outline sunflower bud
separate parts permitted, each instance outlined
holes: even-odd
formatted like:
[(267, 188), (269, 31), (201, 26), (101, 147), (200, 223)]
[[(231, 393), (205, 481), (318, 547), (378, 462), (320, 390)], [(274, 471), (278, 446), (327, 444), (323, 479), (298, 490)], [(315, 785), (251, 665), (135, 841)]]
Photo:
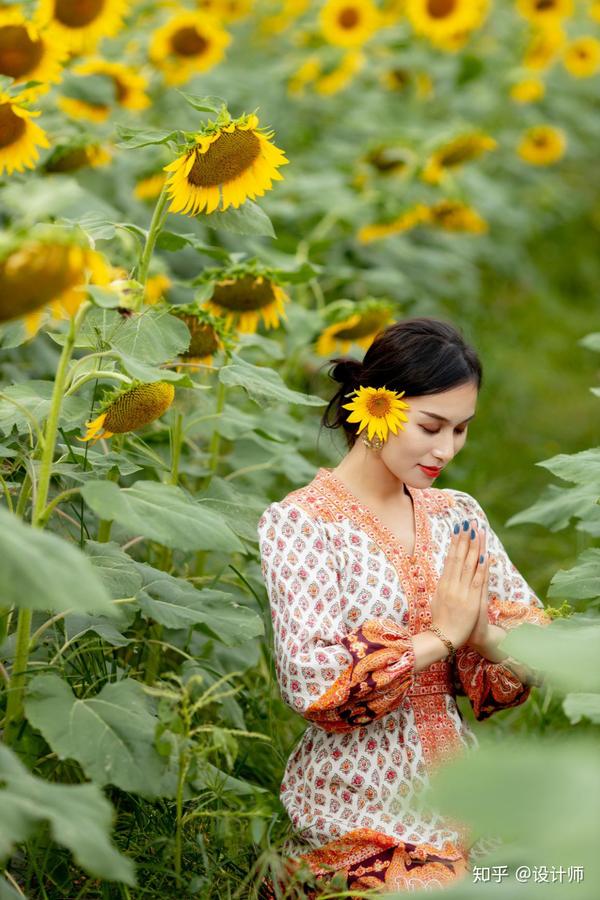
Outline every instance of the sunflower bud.
[(170, 406), (173, 401), (175, 392), (172, 382), (155, 382), (147, 384), (139, 384), (118, 395), (96, 419), (86, 423), (87, 431), (81, 441), (93, 441), (136, 430), (160, 417)]

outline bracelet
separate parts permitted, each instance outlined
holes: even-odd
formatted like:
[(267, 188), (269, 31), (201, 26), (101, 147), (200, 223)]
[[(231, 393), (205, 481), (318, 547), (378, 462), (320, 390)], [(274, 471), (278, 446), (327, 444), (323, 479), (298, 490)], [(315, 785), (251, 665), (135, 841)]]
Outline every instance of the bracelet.
[(450, 640), (446, 638), (436, 625), (429, 626), (429, 630), (438, 636), (443, 642), (446, 646), (449, 652), (447, 659), (447, 661), (452, 661), (456, 653), (456, 649)]

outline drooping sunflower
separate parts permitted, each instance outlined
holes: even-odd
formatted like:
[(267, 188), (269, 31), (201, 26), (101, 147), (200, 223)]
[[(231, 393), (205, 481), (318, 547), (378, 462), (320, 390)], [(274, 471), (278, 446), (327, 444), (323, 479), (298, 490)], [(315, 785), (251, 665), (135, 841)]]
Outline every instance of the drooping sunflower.
[(224, 317), (227, 329), (235, 328), (242, 333), (255, 333), (261, 318), (266, 329), (279, 327), (280, 320), (287, 320), (285, 304), (290, 299), (273, 276), (265, 272), (242, 270), (222, 271), (222, 276), (216, 281), (211, 298), (202, 304), (201, 308), (208, 310), (212, 315)]
[(129, 7), (129, 0), (40, 0), (35, 19), (40, 24), (52, 23), (70, 50), (77, 53), (92, 52), (101, 38), (114, 36), (123, 25), (123, 18)]
[(212, 366), (214, 355), (226, 346), (231, 346), (231, 336), (220, 318), (213, 316), (210, 312), (195, 305), (188, 305), (177, 308), (174, 314), (185, 322), (190, 332), (191, 338), (188, 349), (179, 356), (185, 365), (185, 372), (194, 373), (202, 366)]
[(543, 24), (566, 18), (572, 14), (573, 10), (573, 0), (517, 0), (517, 8), (522, 16), (537, 24)]
[(422, 179), (429, 183), (436, 184), (440, 183), (448, 172), (452, 171), (494, 149), (497, 145), (497, 141), (487, 134), (475, 132), (457, 137), (436, 150), (428, 159), (421, 175)]
[(366, 244), (408, 231), (430, 221), (430, 208), (424, 204), (419, 203), (407, 209), (393, 220), (386, 222), (373, 223), (360, 228), (357, 234), (357, 238), (360, 243)]
[(85, 298), (85, 293), (78, 289), (87, 283), (105, 286), (110, 283), (111, 269), (105, 259), (96, 251), (78, 244), (66, 237), (60, 241), (54, 236), (42, 236), (27, 239), (6, 248), (0, 259), (0, 322), (24, 317), (27, 334), (31, 336), (39, 330), (45, 307), (49, 307), (54, 318), (67, 318), (74, 314)]
[(345, 54), (340, 64), (330, 72), (317, 79), (315, 86), (316, 92), (322, 95), (332, 95), (338, 93), (350, 84), (353, 78), (364, 66), (366, 62), (366, 57), (361, 51), (355, 50), (351, 50)]
[(28, 110), (22, 105), (24, 99), (22, 95), (15, 97), (0, 91), (0, 176), (6, 171), (10, 175), (14, 171), (22, 172), (26, 168), (34, 168), (39, 155), (38, 147), (48, 148), (50, 146), (45, 131), (31, 119), (35, 116), (39, 116), (39, 112)]
[(355, 395), (351, 402), (343, 405), (343, 408), (351, 410), (351, 414), (346, 418), (349, 423), (360, 422), (357, 435), (366, 427), (369, 440), (375, 435), (386, 442), (390, 431), (396, 435), (399, 429), (404, 430), (403, 422), (407, 422), (408, 418), (402, 411), (411, 407), (400, 398), (404, 395), (405, 391), (399, 393), (389, 390), (384, 387), (377, 388), (366, 386), (361, 386), (351, 392), (347, 396)]
[(385, 302), (370, 299), (356, 303), (356, 311), (323, 329), (316, 342), (316, 354), (323, 356), (329, 356), (337, 352), (344, 354), (349, 352), (354, 343), (367, 351), (377, 334), (393, 320), (393, 309)]
[(566, 40), (565, 33), (559, 24), (552, 23), (534, 30), (531, 36), (524, 56), (523, 63), (528, 69), (543, 70), (549, 67), (557, 58)]
[(381, 24), (378, 9), (371, 0), (326, 0), (320, 11), (320, 25), (323, 36), (327, 42), (334, 45), (350, 48), (361, 46), (372, 37)]
[(138, 180), (133, 191), (134, 195), (140, 200), (155, 200), (160, 194), (165, 181), (167, 177), (162, 170), (149, 175)]
[(585, 78), (593, 76), (600, 68), (600, 42), (597, 38), (590, 36), (582, 36), (570, 42), (565, 49), (563, 56), (563, 62), (565, 67), (574, 77)]
[(528, 163), (541, 166), (550, 165), (560, 160), (564, 155), (567, 143), (565, 131), (559, 128), (547, 125), (530, 127), (524, 134), (517, 150), (520, 157)]
[[(145, 109), (151, 104), (146, 92), (148, 81), (131, 67), (119, 62), (111, 62), (101, 59), (90, 59), (72, 68), (72, 74), (83, 77), (88, 76), (104, 76), (109, 79), (113, 86), (115, 103), (128, 110), (137, 111)], [(106, 121), (111, 111), (111, 106), (105, 103), (93, 103), (83, 100), (65, 96), (58, 99), (58, 104), (63, 111), (74, 118), (98, 122)]]
[(68, 145), (60, 145), (55, 148), (43, 164), (43, 171), (50, 173), (60, 173), (76, 171), (83, 168), (104, 166), (111, 161), (111, 154), (100, 144), (81, 141)]
[(39, 85), (22, 92), (23, 98), (32, 99), (47, 91), (51, 84), (59, 82), (62, 75), (62, 68), (68, 57), (68, 51), (57, 32), (51, 28), (38, 29), (32, 22), (28, 22), (17, 7), (0, 9), (0, 75), (11, 77), (18, 84), (23, 84), (29, 81), (40, 81)]
[(516, 102), (522, 104), (532, 103), (544, 97), (545, 91), (545, 87), (544, 82), (537, 78), (527, 78), (519, 81), (512, 85), (510, 92), (511, 98)]
[(209, 70), (220, 62), (231, 39), (230, 35), (216, 20), (202, 12), (183, 11), (175, 15), (153, 33), (149, 51), (150, 60), (164, 75), (167, 84), (174, 85), (183, 84), (197, 73)]
[(415, 32), (435, 41), (443, 41), (452, 38), (458, 34), (472, 31), (482, 25), (489, 8), (489, 0), (406, 0), (406, 14)]
[(79, 440), (95, 442), (100, 439), (134, 431), (156, 420), (171, 406), (175, 395), (174, 385), (168, 382), (143, 383), (139, 382), (113, 395), (103, 411), (97, 418), (86, 423), (87, 431)]
[(282, 180), (283, 176), (278, 171), (279, 167), (288, 163), (284, 153), (271, 142), (273, 132), (261, 132), (256, 114), (230, 120), (228, 124), (208, 126), (203, 133), (199, 133), (193, 147), (164, 168), (169, 174), (167, 191), (172, 199), (169, 211), (193, 215), (203, 211), (208, 214), (216, 210), (220, 203), (223, 210), (231, 206), (238, 208), (247, 198), (254, 199), (271, 189), (273, 180)]
[(464, 232), (474, 234), (484, 234), (489, 230), (487, 222), (473, 207), (461, 201), (445, 199), (430, 206), (430, 221), (432, 225), (451, 232)]

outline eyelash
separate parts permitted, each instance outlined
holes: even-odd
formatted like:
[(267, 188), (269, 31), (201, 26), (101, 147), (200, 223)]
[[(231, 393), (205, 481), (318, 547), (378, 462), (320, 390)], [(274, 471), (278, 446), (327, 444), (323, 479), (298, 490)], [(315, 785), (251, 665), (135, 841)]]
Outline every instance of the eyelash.
[[(440, 430), (436, 431), (435, 431), (428, 429), (421, 425), (420, 427), (427, 433), (430, 434), (438, 434)], [(463, 434), (466, 430), (466, 428), (465, 428), (461, 430), (456, 429), (456, 433), (459, 434)]]

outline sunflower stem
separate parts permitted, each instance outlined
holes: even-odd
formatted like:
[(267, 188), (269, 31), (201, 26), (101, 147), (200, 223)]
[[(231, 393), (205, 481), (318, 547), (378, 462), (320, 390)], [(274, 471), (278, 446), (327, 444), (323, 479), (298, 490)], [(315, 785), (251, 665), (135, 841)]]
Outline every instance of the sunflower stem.
[(169, 200), (167, 189), (167, 181), (165, 181), (155, 206), (146, 240), (137, 269), (136, 280), (145, 288), (150, 262), (156, 241), (164, 223), (167, 213), (165, 208)]
[[(84, 301), (80, 306), (75, 316), (70, 317), (66, 341), (63, 347), (56, 372), (49, 413), (45, 428), (37, 490), (32, 515), (32, 527), (43, 528), (45, 523), (44, 514), (46, 509), (59, 422), (68, 370), (78, 330), (92, 305), (90, 301)], [(23, 702), (30, 645), (30, 634), (32, 618), (32, 610), (28, 608), (20, 608), (18, 616), (14, 664), (9, 684), (5, 726), (6, 739), (9, 744), (13, 742), (17, 733), (14, 726), (23, 714)]]

